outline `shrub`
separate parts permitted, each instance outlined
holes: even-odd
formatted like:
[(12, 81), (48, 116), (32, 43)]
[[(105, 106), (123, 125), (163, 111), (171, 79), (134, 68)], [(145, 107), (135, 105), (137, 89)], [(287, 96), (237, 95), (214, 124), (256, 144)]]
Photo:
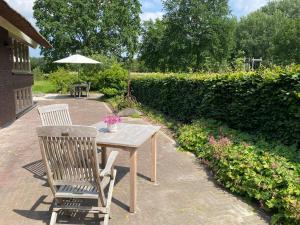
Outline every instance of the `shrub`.
[(100, 64), (94, 64), (84, 65), (84, 64), (80, 66), (80, 77), (83, 81), (87, 82), (91, 82), (91, 89), (99, 91), (100, 90), (99, 83), (99, 78), (104, 70), (109, 69), (115, 64), (117, 64), (117, 59), (113, 57), (109, 57), (99, 54), (95, 54), (90, 56), (93, 59), (100, 62)]
[(284, 70), (279, 68), (272, 70), (259, 71), (255, 73), (247, 73), (243, 72), (222, 74), (177, 74), (165, 75), (161, 74), (137, 76), (131, 81), (132, 92), (138, 101), (171, 117), (180, 121), (189, 122), (202, 116), (219, 120), (226, 122), (229, 126), (243, 130), (264, 134), (274, 139), (280, 139), (283, 143), (300, 145), (300, 125), (299, 121), (300, 117), (300, 65), (288, 68)]
[(107, 99), (106, 102), (108, 102), (111, 106), (114, 112), (117, 112), (125, 108), (130, 107), (130, 103), (123, 97), (125, 96), (114, 96), (114, 97)]
[(115, 88), (103, 88), (99, 91), (102, 93), (107, 97), (110, 98), (118, 95), (119, 93), (119, 91)]
[(50, 74), (49, 75), (50, 81), (54, 83), (56, 85), (57, 89), (57, 91), (60, 91), (64, 93), (68, 91), (70, 86), (75, 83), (78, 82), (79, 82), (77, 72), (72, 72), (67, 70), (63, 68), (59, 68), (58, 70)]
[(33, 76), (35, 81), (38, 80), (43, 80), (44, 78), (43, 73), (39, 67), (35, 67), (32, 71)]
[(181, 149), (195, 153), (206, 164), (211, 168), (217, 181), (222, 185), (234, 193), (256, 200), (265, 210), (273, 213), (271, 224), (299, 224), (300, 218), (300, 159), (299, 152), (294, 148), (267, 142), (263, 138), (259, 138), (224, 127), (220, 127), (220, 122), (200, 120), (181, 128), (179, 132), (178, 142)]
[(114, 64), (110, 69), (105, 70), (99, 74), (98, 83), (99, 88), (102, 93), (108, 97), (112, 97), (118, 95), (123, 95), (126, 91), (128, 76), (128, 72), (119, 65), (118, 64)]

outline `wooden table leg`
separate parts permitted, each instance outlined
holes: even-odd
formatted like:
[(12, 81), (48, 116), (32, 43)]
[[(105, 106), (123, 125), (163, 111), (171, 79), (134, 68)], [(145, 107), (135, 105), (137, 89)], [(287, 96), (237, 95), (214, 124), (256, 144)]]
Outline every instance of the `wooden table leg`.
[(156, 166), (157, 158), (157, 145), (156, 136), (158, 135), (154, 134), (151, 138), (151, 156), (152, 166), (151, 181), (155, 183), (156, 183), (157, 165)]
[(131, 213), (135, 213), (136, 205), (136, 195), (137, 197), (136, 189), (137, 171), (137, 151), (136, 149), (132, 149), (130, 152), (130, 211)]
[(104, 168), (106, 164), (107, 160), (107, 148), (105, 147), (100, 147), (102, 148), (101, 157), (101, 164), (102, 168)]

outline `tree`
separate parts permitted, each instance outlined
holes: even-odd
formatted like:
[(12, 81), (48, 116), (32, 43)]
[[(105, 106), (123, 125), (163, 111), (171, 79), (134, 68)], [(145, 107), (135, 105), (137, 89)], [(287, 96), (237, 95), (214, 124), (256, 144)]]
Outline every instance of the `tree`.
[(153, 70), (170, 71), (188, 71), (211, 70), (216, 71), (220, 70), (221, 65), (226, 63), (229, 58), (234, 47), (234, 32), (236, 20), (230, 16), (228, 4), (227, 0), (208, 1), (202, 0), (165, 0), (164, 3), (165, 14), (162, 20), (152, 21), (144, 23), (144, 29), (140, 55), (140, 59), (145, 61), (146, 66)]
[(261, 8), (261, 11), (269, 15), (273, 15), (276, 11), (279, 11), (283, 13), (284, 15), (282, 16), (289, 18), (299, 18), (300, 16), (300, 0), (272, 0), (265, 6)]
[(241, 18), (237, 30), (237, 49), (244, 51), (246, 56), (249, 57), (259, 58), (261, 57), (265, 60), (272, 58), (272, 54), (271, 49), (273, 48), (273, 44), (270, 40), (272, 39), (273, 34), (279, 25), (280, 21), (278, 20), (274, 20), (273, 16), (268, 15), (260, 11), (253, 13), (247, 17)]
[(71, 1), (65, 0), (36, 0), (34, 3), (34, 16), (41, 33), (53, 46), (53, 49), (48, 49), (42, 48), (42, 53), (46, 59), (55, 60), (75, 53), (78, 49), (85, 54), (90, 55), (94, 53), (99, 53), (116, 56), (120, 58), (125, 58), (132, 57), (137, 48), (137, 43), (140, 27), (140, 20), (141, 6), (138, 0), (128, 0), (124, 1), (114, 0), (75, 0)]
[(30, 60), (31, 70), (33, 70), (37, 68), (38, 68), (42, 71), (45, 72), (49, 72), (47, 71), (46, 70), (46, 65), (45, 65), (46, 63), (43, 57), (30, 57)]
[(166, 71), (166, 66), (164, 60), (166, 56), (164, 55), (163, 46), (163, 42), (166, 26), (165, 28), (165, 24), (162, 20), (158, 19), (154, 21), (153, 20), (147, 21), (144, 22), (142, 32), (142, 42), (140, 50), (140, 60), (144, 62), (147, 66), (150, 71)]
[(167, 42), (168, 66), (169, 64), (171, 70), (184, 71), (190, 67), (191, 69), (196, 71), (204, 69), (204, 65), (208, 61), (216, 66), (216, 68), (230, 57), (230, 54), (234, 44), (233, 37), (235, 20), (230, 17), (228, 4), (227, 0), (208, 1), (200, 0), (166, 0), (164, 3), (166, 14), (164, 18), (166, 25), (165, 42)]
[(300, 19), (295, 20), (297, 19), (291, 20), (292, 19), (287, 19), (282, 23), (284, 23), (279, 29), (279, 31), (274, 35), (273, 40), (274, 46), (272, 50), (274, 62), (278, 64), (287, 65), (293, 63), (300, 63)]
[(237, 32), (237, 49), (245, 52), (247, 57), (256, 57), (254, 58), (262, 57), (264, 61), (264, 64), (269, 64), (274, 63), (280, 65), (286, 65), (292, 63), (299, 63), (300, 61), (299, 55), (300, 43), (299, 39), (300, 21), (300, 0), (281, 0), (279, 1), (270, 1), (267, 5), (243, 18), (241, 20), (238, 25)]

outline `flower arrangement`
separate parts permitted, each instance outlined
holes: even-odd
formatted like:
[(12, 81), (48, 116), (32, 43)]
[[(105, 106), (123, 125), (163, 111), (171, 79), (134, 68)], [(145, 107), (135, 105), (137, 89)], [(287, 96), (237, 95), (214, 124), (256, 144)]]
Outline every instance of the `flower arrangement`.
[(115, 132), (119, 129), (118, 128), (117, 124), (121, 122), (121, 117), (120, 117), (116, 115), (108, 115), (110, 116), (106, 116), (104, 120), (104, 121), (107, 125), (108, 131), (111, 132)]
[(115, 115), (108, 115), (110, 116), (106, 116), (104, 120), (105, 123), (111, 125), (116, 124), (121, 122), (121, 118), (119, 116)]

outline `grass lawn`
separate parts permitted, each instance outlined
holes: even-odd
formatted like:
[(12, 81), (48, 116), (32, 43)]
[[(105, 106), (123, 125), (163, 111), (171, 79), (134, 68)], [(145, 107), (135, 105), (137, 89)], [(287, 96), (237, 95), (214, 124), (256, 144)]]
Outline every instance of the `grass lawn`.
[(34, 85), (32, 91), (33, 89), (33, 93), (55, 93), (56, 91), (56, 86), (51, 82), (47, 80), (41, 80), (39, 81), (34, 81)]

